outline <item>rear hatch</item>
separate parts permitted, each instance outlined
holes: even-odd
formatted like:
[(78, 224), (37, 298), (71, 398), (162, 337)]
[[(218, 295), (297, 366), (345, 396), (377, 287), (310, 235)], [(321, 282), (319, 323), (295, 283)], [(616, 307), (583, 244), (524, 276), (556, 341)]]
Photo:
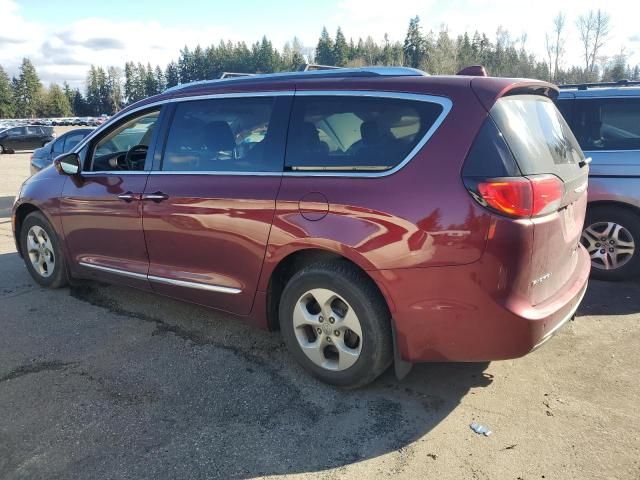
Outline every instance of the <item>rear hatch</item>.
[(532, 305), (545, 301), (559, 291), (570, 279), (575, 271), (579, 257), (577, 251), (586, 211), (588, 170), (583, 154), (572, 132), (551, 100), (544, 95), (525, 94), (506, 95), (498, 99), (493, 106), (486, 121), (471, 150), (463, 171), (465, 185), (480, 203), (500, 215), (517, 219), (526, 228), (531, 228), (533, 237), (530, 264), (530, 282), (526, 294)]

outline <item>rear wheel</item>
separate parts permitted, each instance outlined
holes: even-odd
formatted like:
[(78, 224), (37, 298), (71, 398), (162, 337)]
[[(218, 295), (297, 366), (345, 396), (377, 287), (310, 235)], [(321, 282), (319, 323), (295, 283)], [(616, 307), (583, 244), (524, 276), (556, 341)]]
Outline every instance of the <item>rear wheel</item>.
[(387, 306), (372, 280), (352, 265), (340, 261), (313, 265), (305, 268), (294, 275), (287, 284), (281, 296), (279, 312), (280, 327), (285, 341), (292, 354), (305, 369), (324, 382), (343, 387), (358, 387), (371, 382), (386, 370), (392, 361), (393, 354), (390, 316)]
[(3, 154), (5, 151), (4, 147), (2, 146), (4, 145), (0, 145), (0, 154)]
[(591, 256), (592, 270), (591, 276), (598, 279), (607, 280), (627, 280), (640, 275), (640, 216), (623, 207), (609, 206), (605, 207), (596, 207), (588, 210), (581, 241)]
[(67, 284), (65, 261), (55, 231), (44, 215), (39, 212), (30, 213), (25, 219), (21, 229), (20, 243), (24, 260), (30, 274), (39, 285), (51, 288), (58, 288)]

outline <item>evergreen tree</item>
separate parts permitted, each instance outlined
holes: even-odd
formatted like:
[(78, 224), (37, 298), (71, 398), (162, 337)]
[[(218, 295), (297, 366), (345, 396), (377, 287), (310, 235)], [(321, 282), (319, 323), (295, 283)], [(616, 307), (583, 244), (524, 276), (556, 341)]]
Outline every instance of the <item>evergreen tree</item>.
[(154, 70), (154, 74), (156, 81), (157, 89), (158, 93), (163, 92), (166, 88), (166, 82), (164, 74), (160, 66), (157, 65)]
[(427, 47), (427, 42), (421, 31), (419, 16), (415, 16), (410, 21), (408, 30), (403, 47), (405, 62), (408, 66), (415, 68), (419, 68), (426, 59)]
[(10, 118), (14, 116), (14, 102), (12, 86), (9, 77), (0, 65), (0, 118)]
[(42, 87), (35, 68), (29, 59), (24, 58), (20, 67), (20, 72), (19, 77), (15, 83), (14, 93), (15, 115), (21, 118), (31, 117), (35, 116), (38, 109), (38, 103), (41, 98), (41, 91)]
[(334, 50), (333, 42), (326, 28), (327, 27), (323, 27), (320, 38), (317, 45), (315, 55), (315, 61), (320, 64), (327, 65), (334, 65), (334, 55), (333, 48)]
[(46, 117), (67, 117), (73, 114), (68, 98), (63, 90), (55, 83), (50, 85), (49, 89), (43, 96), (43, 101), (39, 110), (39, 115)]
[(178, 65), (172, 61), (167, 66), (165, 72), (166, 88), (170, 88), (178, 85), (180, 80), (179, 71)]
[(154, 71), (149, 62), (144, 73), (144, 96), (147, 97), (158, 94), (159, 93), (156, 76), (154, 75)]
[(345, 66), (349, 60), (349, 48), (344, 35), (340, 27), (338, 27), (336, 35), (335, 43), (333, 47), (332, 58), (333, 56), (333, 63), (337, 66)]

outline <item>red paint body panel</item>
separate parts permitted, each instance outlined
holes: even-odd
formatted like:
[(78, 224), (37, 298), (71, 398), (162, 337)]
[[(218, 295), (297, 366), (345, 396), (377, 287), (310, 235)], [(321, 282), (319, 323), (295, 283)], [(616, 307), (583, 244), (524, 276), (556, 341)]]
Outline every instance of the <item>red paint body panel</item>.
[(282, 179), (278, 176), (174, 175), (151, 175), (148, 179), (146, 193), (162, 191), (170, 197), (164, 202), (145, 201), (143, 209), (144, 227), (150, 263), (149, 274), (172, 279), (240, 289), (241, 293), (231, 294), (153, 283), (153, 289), (164, 294), (243, 315), (250, 312), (262, 267), (275, 207), (275, 198)]
[(147, 180), (147, 175), (128, 175), (106, 174), (97, 176), (72, 177), (65, 183), (60, 200), (61, 220), (65, 236), (65, 243), (70, 256), (69, 269), (72, 276), (81, 276), (89, 274), (96, 276), (106, 275), (111, 279), (137, 288), (150, 289), (149, 283), (143, 279), (138, 279), (90, 270), (79, 265), (80, 262), (127, 271), (146, 276), (148, 269), (148, 259), (144, 233), (142, 229), (142, 206), (139, 200), (128, 202), (119, 199), (118, 195), (131, 192), (138, 194), (143, 191)]

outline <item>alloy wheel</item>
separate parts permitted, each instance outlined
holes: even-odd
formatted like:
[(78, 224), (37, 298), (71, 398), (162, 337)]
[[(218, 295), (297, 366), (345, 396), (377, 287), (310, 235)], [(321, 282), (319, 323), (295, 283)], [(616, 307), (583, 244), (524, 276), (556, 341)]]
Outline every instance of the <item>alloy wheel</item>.
[(633, 256), (635, 252), (635, 241), (628, 229), (621, 225), (614, 222), (598, 222), (592, 224), (585, 228), (582, 234), (582, 243), (588, 251), (591, 257), (592, 267), (601, 270), (611, 270), (619, 268), (626, 264)]
[(296, 303), (293, 314), (293, 325), (296, 338), (304, 354), (315, 364), (328, 370), (337, 371), (345, 370), (355, 364), (361, 354), (363, 338), (361, 324), (353, 308), (338, 294), (328, 289), (319, 288), (308, 291), (302, 295)]
[(46, 278), (53, 274), (55, 267), (55, 258), (53, 246), (47, 233), (41, 226), (35, 225), (29, 229), (27, 236), (27, 250), (29, 258), (34, 269), (39, 275)]

